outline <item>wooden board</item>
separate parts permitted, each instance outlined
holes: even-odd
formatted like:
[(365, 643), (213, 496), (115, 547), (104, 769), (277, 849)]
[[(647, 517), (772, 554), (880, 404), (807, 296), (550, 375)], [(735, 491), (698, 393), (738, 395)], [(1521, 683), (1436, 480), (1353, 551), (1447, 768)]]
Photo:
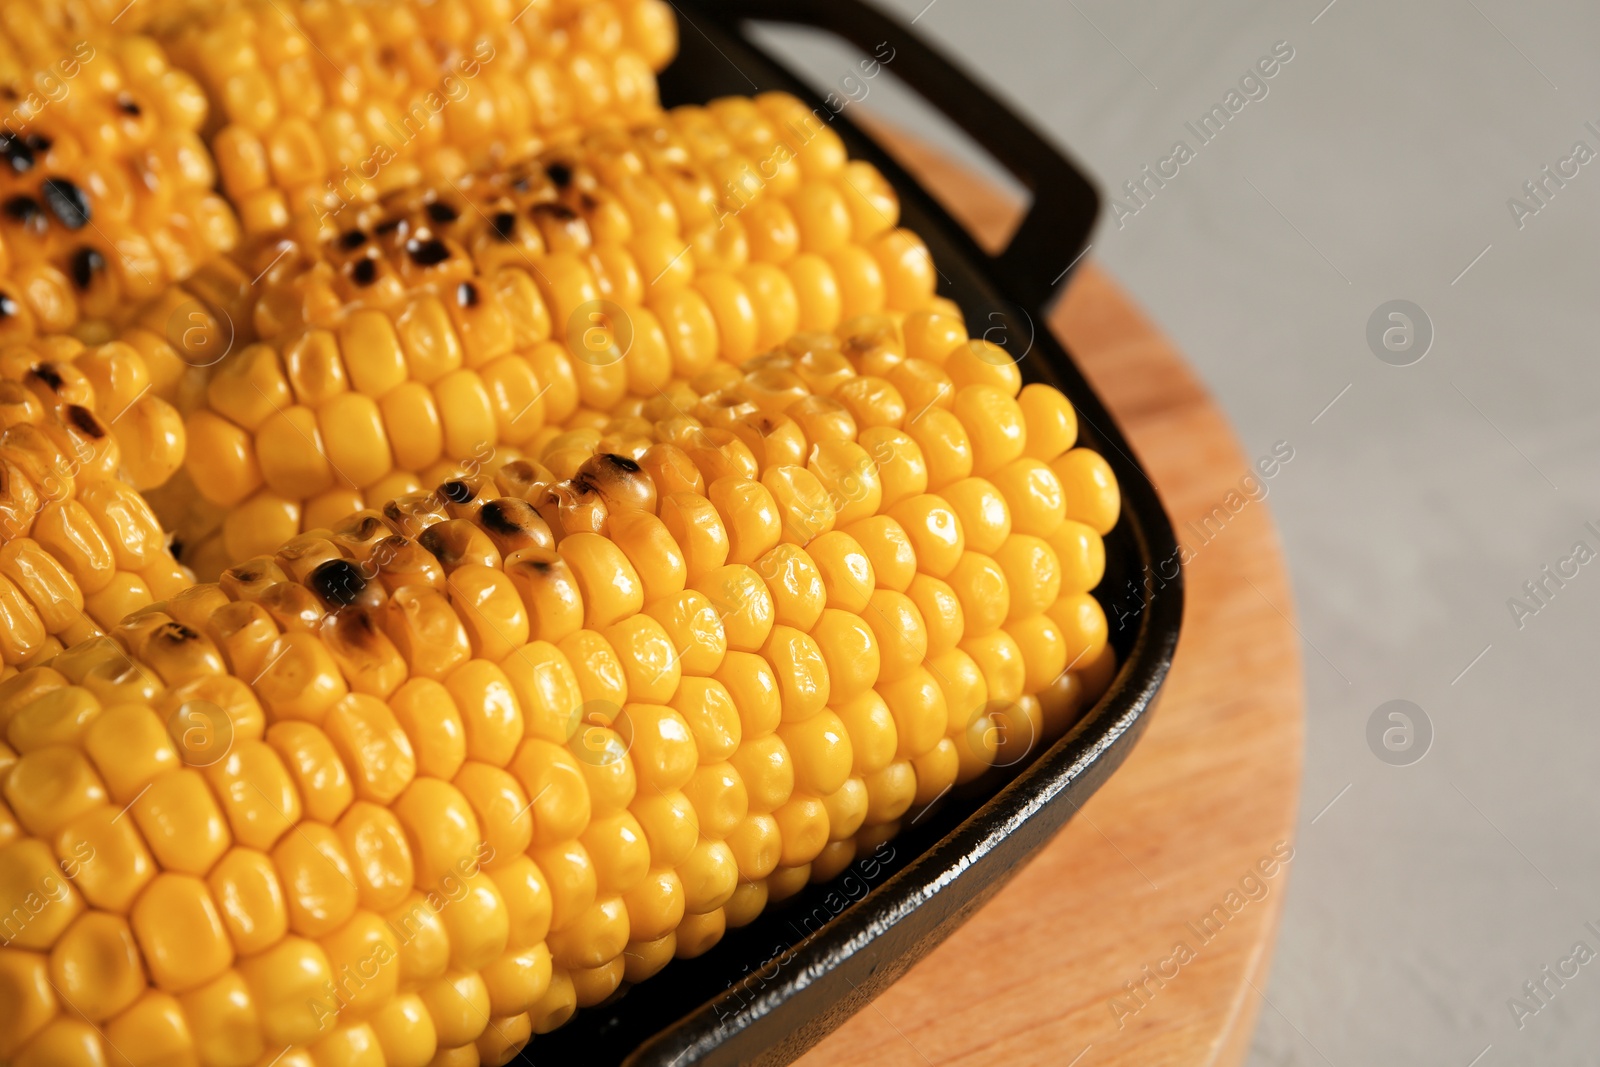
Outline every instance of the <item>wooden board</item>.
[[(961, 930), (801, 1061), (809, 1067), (984, 1064), (1090, 1067), (1229, 1066), (1243, 1062), (1265, 988), (1274, 938), (1294, 863), (1275, 860), (1292, 846), (1301, 767), (1304, 691), (1288, 579), (1267, 504), (1229, 496), (1252, 469), (1223, 416), (1171, 343), (1159, 335), (1107, 273), (1086, 260), (1051, 323), (1071, 349), (1143, 460), (1190, 552), (1184, 632), (1169, 681), (1146, 735), (1124, 765), (1051, 844)], [(970, 174), (903, 137), (876, 132), (977, 233), (1001, 233), (1016, 210)], [(1220, 505), (1227, 521), (1212, 520), (1209, 540), (1197, 531), (1200, 520)]]

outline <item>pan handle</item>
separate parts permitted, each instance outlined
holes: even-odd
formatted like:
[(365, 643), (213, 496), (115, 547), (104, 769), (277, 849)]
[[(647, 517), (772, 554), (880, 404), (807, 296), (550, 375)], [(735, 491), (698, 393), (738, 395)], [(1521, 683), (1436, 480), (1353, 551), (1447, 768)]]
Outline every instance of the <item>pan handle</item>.
[(991, 257), (994, 270), (1017, 302), (1046, 315), (1086, 242), (1100, 207), (1100, 196), (1080, 171), (1031, 124), (1024, 120), (972, 78), (960, 65), (922, 38), (914, 29), (857, 0), (674, 0), (690, 25), (682, 32), (692, 32), (695, 19), (712, 19), (762, 52), (743, 30), (742, 21), (756, 20), (804, 25), (835, 33), (870, 55), (879, 52), (883, 44), (893, 49), (893, 71), (986, 150), (1030, 192), (1033, 202), (1007, 247)]

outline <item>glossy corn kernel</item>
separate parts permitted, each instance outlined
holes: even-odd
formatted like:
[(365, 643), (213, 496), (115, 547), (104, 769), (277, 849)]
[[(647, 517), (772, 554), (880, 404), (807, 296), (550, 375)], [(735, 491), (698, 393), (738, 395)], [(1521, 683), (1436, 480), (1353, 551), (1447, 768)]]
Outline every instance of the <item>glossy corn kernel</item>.
[(470, 169), (525, 157), (588, 126), (649, 120), (660, 113), (654, 75), (676, 51), (676, 26), (669, 7), (654, 0), (587, 5), (480, 5), (470, 9), (409, 2), (368, 9), (361, 6), (248, 0), (196, 12), (195, 17), (158, 20), (174, 58), (203, 88), (215, 118), (211, 143), (224, 192), (238, 206), (244, 231), (252, 235), (284, 230), (298, 220), (313, 234), (321, 227), (339, 232), (329, 216), (430, 176), (454, 180)]
[[(0, 235), (6, 254), (0, 258), (0, 334), (11, 340), (65, 333), (83, 320), (114, 319), (140, 305), (236, 244), (238, 225), (230, 205), (212, 192), (215, 176), (210, 156), (198, 135), (207, 109), (193, 78), (174, 68), (160, 45), (111, 25), (115, 12), (103, 19), (84, 17), (91, 5), (41, 9), (10, 5), (0, 36), (13, 103), (0, 145), (12, 183)], [(129, 414), (145, 433), (157, 434), (161, 422), (148, 407)]]
[[(190, 581), (168, 551), (167, 538), (145, 500), (117, 475), (163, 480), (183, 457), (183, 434), (146, 437), (144, 422), (121, 418), (133, 403), (172, 408), (147, 392), (149, 379), (144, 357), (124, 344), (85, 347), (69, 338), (12, 345), (0, 359), (0, 611), (7, 619), (0, 642), (0, 661), (12, 666), (26, 664), (103, 629), (153, 597), (152, 585), (165, 596), (180, 592)], [(131, 473), (123, 455), (142, 456), (143, 467)]]

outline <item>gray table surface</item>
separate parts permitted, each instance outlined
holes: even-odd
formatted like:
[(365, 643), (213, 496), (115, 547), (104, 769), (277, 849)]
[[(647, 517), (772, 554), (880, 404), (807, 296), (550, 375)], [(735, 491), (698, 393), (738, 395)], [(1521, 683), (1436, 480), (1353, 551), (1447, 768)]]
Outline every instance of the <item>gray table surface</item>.
[[(1596, 834), (1600, 580), (1600, 521), (1597, 211), (1600, 155), (1600, 10), (1592, 5), (1481, 0), (1128, 3), (1098, 0), (879, 0), (942, 45), (1076, 156), (1109, 194), (1188, 143), (1195, 156), (1145, 202), (1102, 217), (1092, 248), (1191, 358), (1232, 419), (1250, 457), (1289, 441), (1295, 459), (1271, 484), (1271, 502), (1292, 569), (1308, 692), (1306, 768), (1293, 886), (1251, 1065), (1592, 1065), (1600, 1063), (1600, 955), (1600, 884), (1600, 834)], [(889, 76), (871, 80), (861, 103), (962, 154), (970, 152)], [(770, 35), (818, 80), (843, 87), (856, 56), (825, 37), (786, 30)], [(1380, 361), (1369, 341), (1369, 319), (1392, 299), (1421, 307), (1410, 349)], [(1207, 145), (1186, 128), (1233, 92), (1247, 101)], [(1239, 81), (1275, 45), (1294, 54), (1262, 83)], [(1411, 701), (1412, 734), (1385, 709), (1373, 743), (1368, 722), (1391, 700)], [(1413, 359), (1429, 322), (1434, 336), (1424, 359)], [(1523, 186), (1543, 180), (1540, 201)]]

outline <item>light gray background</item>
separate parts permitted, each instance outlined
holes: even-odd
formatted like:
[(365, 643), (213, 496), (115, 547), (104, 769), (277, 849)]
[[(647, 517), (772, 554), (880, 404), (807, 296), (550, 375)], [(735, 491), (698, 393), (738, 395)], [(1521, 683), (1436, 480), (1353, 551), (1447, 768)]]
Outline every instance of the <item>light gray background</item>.
[[(1251, 1065), (1594, 1065), (1600, 1062), (1600, 960), (1585, 967), (1519, 1030), (1506, 1002), (1583, 940), (1600, 952), (1600, 859), (1597, 697), (1600, 561), (1586, 566), (1519, 630), (1506, 602), (1581, 539), (1600, 550), (1600, 466), (1600, 363), (1596, 357), (1600, 160), (1587, 165), (1519, 230), (1506, 201), (1581, 140), (1600, 152), (1600, 69), (1594, 61), (1600, 14), (1591, 4), (1478, 0), (1140, 3), (1084, 0), (879, 0), (942, 44), (1076, 156), (1108, 192), (1167, 154), (1184, 131), (1280, 40), (1296, 55), (1215, 140), (1122, 229), (1106, 214), (1092, 248), (1188, 354), (1231, 418), (1250, 457), (1288, 440), (1296, 458), (1271, 485), (1271, 504), (1292, 567), (1309, 702), (1305, 777), (1291, 897)], [(1386, 366), (1367, 347), (1367, 319), (1381, 303), (1415, 300), (1435, 324), (1433, 350), (1413, 367)], [(1368, 716), (1392, 698), (1416, 702), (1434, 725), (1432, 751), (1412, 766), (1386, 766), (1367, 747)], [(781, 40), (821, 81), (838, 82), (853, 53), (787, 30)], [(876, 79), (865, 102), (926, 136), (944, 138), (887, 78)]]

